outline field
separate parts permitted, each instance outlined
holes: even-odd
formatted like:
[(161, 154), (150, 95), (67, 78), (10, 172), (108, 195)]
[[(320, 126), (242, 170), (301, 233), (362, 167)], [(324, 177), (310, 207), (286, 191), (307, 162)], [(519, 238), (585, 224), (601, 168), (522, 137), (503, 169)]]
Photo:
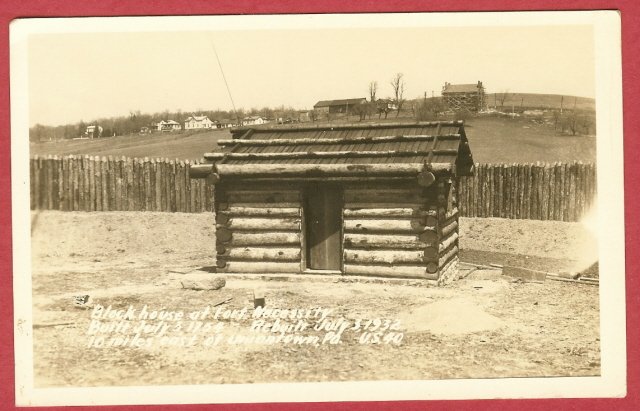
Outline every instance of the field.
[[(575, 102), (575, 108), (579, 110), (586, 110), (595, 111), (595, 100), (591, 98), (568, 96), (549, 94), (515, 93), (508, 92), (504, 102), (504, 107), (509, 110), (513, 107), (517, 110), (521, 104), (525, 108), (554, 109), (560, 109), (561, 105), (565, 109), (573, 109)], [(491, 108), (495, 105), (500, 106), (500, 100), (503, 93), (500, 92), (496, 93), (490, 93), (486, 95), (486, 101)]]
[[(514, 119), (490, 117), (479, 117), (466, 120), (465, 127), (475, 162), (484, 163), (521, 163), (578, 161), (595, 162), (595, 136), (566, 136), (558, 135), (549, 124), (539, 124), (523, 118)], [(69, 154), (86, 155), (140, 157), (200, 160), (205, 152), (217, 150), (216, 140), (230, 138), (230, 133), (227, 129), (206, 132), (192, 133), (171, 133), (123, 136), (92, 140), (78, 140), (36, 143), (30, 145), (31, 155), (65, 155)]]
[[(90, 213), (45, 211), (33, 214), (32, 251), (34, 315), (34, 369), (37, 387), (276, 382), (525, 377), (540, 376), (583, 376), (600, 375), (600, 358), (598, 287), (551, 281), (538, 284), (510, 280), (498, 270), (461, 270), (459, 274), (468, 276), (445, 287), (428, 287), (416, 280), (379, 280), (351, 277), (313, 276), (276, 277), (226, 276), (226, 286), (219, 291), (196, 291), (180, 287), (181, 272), (199, 268), (210, 272), (215, 232), (208, 214), (114, 212)], [(252, 307), (252, 292), (263, 289), (268, 307), (326, 307), (336, 319), (383, 318), (400, 320), (404, 338), (397, 344), (362, 344), (355, 330), (347, 329), (338, 345), (224, 345), (212, 347), (88, 348), (86, 333), (92, 312), (74, 306), (72, 295), (90, 294), (95, 303), (124, 310), (130, 305), (189, 311), (224, 301), (224, 309)], [(594, 255), (595, 239), (581, 224), (540, 221), (462, 218), (460, 230), (462, 259), (467, 262), (507, 262), (551, 271), (580, 270), (592, 263), (588, 257)], [(226, 338), (249, 326), (251, 320), (226, 320), (221, 335)]]

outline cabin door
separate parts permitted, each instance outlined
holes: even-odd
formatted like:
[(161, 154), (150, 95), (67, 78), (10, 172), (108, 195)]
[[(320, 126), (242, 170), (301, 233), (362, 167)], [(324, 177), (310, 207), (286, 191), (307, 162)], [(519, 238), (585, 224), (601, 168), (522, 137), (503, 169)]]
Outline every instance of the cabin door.
[(342, 190), (340, 186), (327, 184), (311, 184), (306, 190), (304, 210), (306, 233), (306, 254), (307, 268), (314, 270), (341, 270), (341, 262), (342, 246), (341, 242), (342, 218)]

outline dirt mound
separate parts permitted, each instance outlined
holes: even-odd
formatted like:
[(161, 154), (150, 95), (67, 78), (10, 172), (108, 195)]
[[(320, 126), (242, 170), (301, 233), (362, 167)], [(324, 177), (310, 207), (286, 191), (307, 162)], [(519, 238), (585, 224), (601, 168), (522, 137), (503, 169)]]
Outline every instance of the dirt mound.
[(408, 332), (415, 332), (428, 331), (434, 334), (456, 335), (473, 333), (477, 332), (494, 330), (500, 328), (504, 325), (502, 320), (485, 312), (480, 306), (466, 299), (460, 298), (439, 301), (412, 309), (400, 314), (399, 318)]

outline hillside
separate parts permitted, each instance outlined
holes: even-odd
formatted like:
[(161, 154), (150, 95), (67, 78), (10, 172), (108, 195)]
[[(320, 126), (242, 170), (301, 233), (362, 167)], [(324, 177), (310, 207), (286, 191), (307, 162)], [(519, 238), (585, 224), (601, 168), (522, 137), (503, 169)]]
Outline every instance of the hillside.
[[(511, 93), (507, 92), (503, 107), (511, 109), (511, 107), (517, 109), (522, 105), (523, 108), (560, 109), (561, 105), (566, 109), (573, 109), (575, 103), (576, 110), (584, 110), (595, 111), (595, 99), (583, 97), (566, 96), (550, 94)], [(486, 96), (487, 104), (491, 107), (496, 106), (500, 107), (500, 101), (502, 97), (502, 93), (491, 93)]]
[[(578, 161), (591, 162), (595, 161), (595, 136), (565, 136), (557, 135), (550, 124), (539, 124), (523, 118), (516, 119), (489, 117), (480, 117), (467, 120), (465, 126), (475, 162), (491, 163)], [(199, 160), (205, 152), (218, 150), (216, 143), (218, 139), (225, 139), (231, 136), (229, 130), (218, 130), (191, 134), (185, 133), (171, 133), (144, 135), (133, 135), (90, 140), (71, 140), (31, 144), (31, 155), (65, 155), (69, 154), (84, 155), (116, 156), (162, 158)]]

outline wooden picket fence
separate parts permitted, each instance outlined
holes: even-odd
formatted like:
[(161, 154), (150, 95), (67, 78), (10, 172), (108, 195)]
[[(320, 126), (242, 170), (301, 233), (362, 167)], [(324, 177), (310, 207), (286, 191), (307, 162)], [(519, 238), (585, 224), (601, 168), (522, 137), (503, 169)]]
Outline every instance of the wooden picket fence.
[[(193, 180), (189, 178), (190, 161), (81, 156), (41, 157), (35, 156), (30, 161), (31, 209), (44, 209), (70, 211), (153, 211), (176, 212), (203, 212), (212, 210), (213, 189), (205, 180)], [(596, 193), (596, 169), (594, 164), (575, 162), (557, 164), (476, 164), (475, 176), (465, 177), (460, 180), (458, 197), (459, 209), (462, 216), (569, 221), (577, 221), (590, 208)]]
[(538, 164), (513, 164), (509, 165), (499, 164), (476, 164), (474, 175), (460, 179), (458, 199), (461, 216), (474, 217), (495, 217), (504, 218), (567, 221), (578, 221), (591, 208), (596, 196), (596, 165), (574, 162), (572, 163)]
[(189, 178), (190, 161), (185, 161), (162, 159), (143, 159), (83, 156), (58, 156), (36, 157), (30, 160), (30, 171), (31, 209), (45, 209), (69, 211), (153, 211), (176, 212), (201, 212), (212, 210), (213, 193), (211, 185), (204, 180), (193, 180)]

